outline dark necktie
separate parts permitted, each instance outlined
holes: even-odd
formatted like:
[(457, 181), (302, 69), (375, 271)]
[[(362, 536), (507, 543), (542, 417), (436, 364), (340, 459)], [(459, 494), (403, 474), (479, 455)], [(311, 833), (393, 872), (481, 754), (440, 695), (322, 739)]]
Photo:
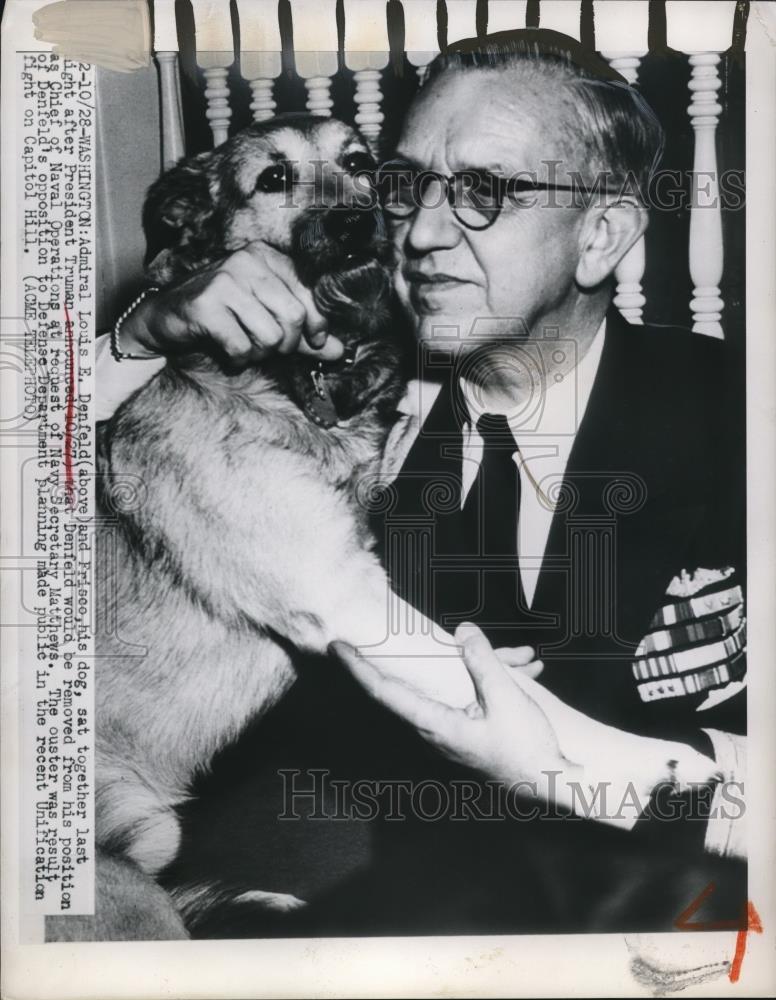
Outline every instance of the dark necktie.
[(525, 598), (519, 573), (517, 543), (521, 488), (519, 472), (513, 457), (518, 447), (504, 415), (484, 413), (475, 424), (483, 442), (483, 453), (477, 476), (466, 498), (462, 513), (462, 523), (466, 538), (466, 547), (479, 562), (481, 592), (478, 604), (483, 624), (496, 628), (508, 627), (514, 622), (518, 607), (525, 608)]
[(394, 498), (385, 514), (377, 510), (372, 520), (378, 551), (389, 573), (394, 591), (411, 605), (450, 631), (466, 619), (482, 625), (493, 622), (503, 627), (484, 630), (497, 645), (518, 645), (522, 640), (522, 622), (527, 618), (519, 580), (516, 548), (519, 506), (519, 473), (512, 458), (517, 446), (504, 420), (495, 436), (483, 423), (484, 454), (475, 481), (461, 510), (462, 420), (466, 409), (456, 396), (453, 379), (443, 387), (390, 492)]

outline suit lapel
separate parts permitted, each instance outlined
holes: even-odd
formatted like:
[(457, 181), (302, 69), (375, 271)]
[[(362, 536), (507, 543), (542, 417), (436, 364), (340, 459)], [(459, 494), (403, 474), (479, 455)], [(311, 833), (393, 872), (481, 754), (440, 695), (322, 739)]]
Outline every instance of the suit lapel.
[(680, 430), (674, 417), (676, 403), (661, 390), (660, 361), (649, 348), (648, 331), (628, 325), (615, 309), (609, 314), (600, 364), (564, 475), (562, 500), (554, 514), (534, 602), (535, 611), (560, 615), (559, 629), (568, 647), (583, 645), (586, 632), (607, 639), (605, 644), (612, 655), (639, 641), (648, 623), (648, 608), (655, 608), (665, 588), (663, 568), (667, 559), (681, 550), (681, 536), (687, 529), (688, 508), (675, 506), (674, 497), (688, 495), (674, 481), (678, 471), (667, 458), (667, 441), (671, 455), (677, 451), (668, 435), (675, 436)]

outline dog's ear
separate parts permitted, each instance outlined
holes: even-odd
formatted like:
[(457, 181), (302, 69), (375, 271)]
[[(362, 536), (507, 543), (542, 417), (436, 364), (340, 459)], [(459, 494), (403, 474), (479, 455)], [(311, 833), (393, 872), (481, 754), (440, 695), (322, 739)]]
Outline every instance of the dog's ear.
[(153, 261), (162, 250), (173, 250), (204, 235), (208, 228), (215, 210), (215, 204), (211, 192), (207, 167), (213, 153), (202, 153), (176, 165), (165, 173), (149, 188), (143, 210), (143, 225), (147, 242), (146, 262)]

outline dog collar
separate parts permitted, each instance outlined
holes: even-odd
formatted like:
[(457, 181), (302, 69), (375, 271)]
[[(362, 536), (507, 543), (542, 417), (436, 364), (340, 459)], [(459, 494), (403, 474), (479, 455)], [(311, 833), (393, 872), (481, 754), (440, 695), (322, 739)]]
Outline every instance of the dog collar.
[(348, 347), (343, 354), (342, 358), (333, 363), (325, 363), (321, 360), (309, 371), (309, 382), (304, 401), (304, 411), (309, 418), (319, 426), (326, 428), (333, 427), (339, 423), (339, 417), (327, 378), (327, 374), (340, 371), (354, 364), (359, 351), (358, 347)]

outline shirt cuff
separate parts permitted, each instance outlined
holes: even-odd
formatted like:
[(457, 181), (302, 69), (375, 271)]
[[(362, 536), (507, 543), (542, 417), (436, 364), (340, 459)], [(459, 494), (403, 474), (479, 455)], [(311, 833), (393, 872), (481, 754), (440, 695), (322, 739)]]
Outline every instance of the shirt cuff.
[(743, 859), (747, 857), (744, 795), (745, 791), (746, 747), (746, 737), (712, 729), (704, 729), (712, 743), (715, 758), (723, 777), (715, 789), (706, 831), (704, 846), (706, 852), (721, 857)]
[(144, 385), (166, 365), (166, 358), (162, 356), (148, 359), (117, 361), (111, 352), (110, 333), (97, 337), (95, 349), (96, 418), (98, 422), (110, 419), (121, 404)]

